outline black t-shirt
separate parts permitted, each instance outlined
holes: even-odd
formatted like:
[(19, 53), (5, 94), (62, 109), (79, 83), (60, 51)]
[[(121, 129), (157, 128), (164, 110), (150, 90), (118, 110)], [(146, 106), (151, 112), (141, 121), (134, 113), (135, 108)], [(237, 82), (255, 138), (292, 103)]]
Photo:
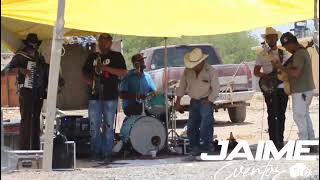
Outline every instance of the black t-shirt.
[[(109, 73), (109, 77), (106, 78), (104, 75), (100, 76), (102, 91), (103, 92), (102, 96), (100, 96), (97, 90), (97, 93), (92, 94), (92, 87), (93, 86), (89, 87), (89, 98), (92, 100), (96, 100), (102, 97), (102, 100), (112, 100), (117, 99), (119, 94), (118, 89), (118, 85), (120, 81), (119, 77), (115, 75)], [(121, 53), (113, 51), (110, 51), (106, 54), (100, 54), (101, 60), (103, 65), (108, 67), (122, 69), (126, 69), (126, 66), (124, 58)], [(98, 78), (99, 78), (96, 74), (95, 72), (96, 60), (98, 57), (99, 53), (91, 53), (87, 59), (83, 67), (83, 72), (89, 75), (92, 75)]]

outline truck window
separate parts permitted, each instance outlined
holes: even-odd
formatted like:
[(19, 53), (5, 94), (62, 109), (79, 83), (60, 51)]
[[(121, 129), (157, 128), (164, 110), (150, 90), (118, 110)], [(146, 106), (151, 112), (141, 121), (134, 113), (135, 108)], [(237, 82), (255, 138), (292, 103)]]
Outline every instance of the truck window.
[[(220, 64), (220, 62), (215, 52), (211, 46), (179, 46), (175, 47), (169, 47), (168, 50), (168, 67), (184, 67), (184, 55), (188, 52), (195, 48), (201, 48), (203, 52), (204, 53), (209, 55), (207, 59), (206, 60), (207, 63), (211, 65)], [(156, 69), (159, 69), (164, 67), (164, 49), (156, 49), (153, 54), (152, 60), (152, 64), (154, 64)]]

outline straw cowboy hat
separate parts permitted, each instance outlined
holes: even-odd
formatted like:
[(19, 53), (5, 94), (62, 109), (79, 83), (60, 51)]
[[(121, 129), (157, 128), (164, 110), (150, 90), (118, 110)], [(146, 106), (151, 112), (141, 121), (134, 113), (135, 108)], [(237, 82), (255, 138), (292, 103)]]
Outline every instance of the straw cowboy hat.
[(206, 59), (209, 56), (206, 54), (204, 54), (200, 48), (196, 48), (194, 49), (190, 52), (186, 53), (184, 57), (184, 61), (186, 68), (190, 68), (190, 69), (194, 67)]
[(264, 40), (266, 36), (269, 35), (274, 34), (278, 35), (278, 38), (280, 38), (282, 34), (280, 31), (276, 31), (275, 29), (271, 27), (267, 27), (265, 30), (265, 34), (262, 34), (261, 36)]

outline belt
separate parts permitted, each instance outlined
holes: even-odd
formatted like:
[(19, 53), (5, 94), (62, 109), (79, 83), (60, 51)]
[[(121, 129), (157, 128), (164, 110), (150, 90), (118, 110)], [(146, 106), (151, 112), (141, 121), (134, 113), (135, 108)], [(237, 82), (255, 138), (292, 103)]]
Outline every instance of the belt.
[(18, 88), (20, 89), (21, 88), (32, 89), (30, 88), (24, 87), (24, 84), (18, 84)]
[(199, 101), (203, 100), (208, 99), (208, 97), (204, 97), (199, 99), (191, 98), (191, 101)]

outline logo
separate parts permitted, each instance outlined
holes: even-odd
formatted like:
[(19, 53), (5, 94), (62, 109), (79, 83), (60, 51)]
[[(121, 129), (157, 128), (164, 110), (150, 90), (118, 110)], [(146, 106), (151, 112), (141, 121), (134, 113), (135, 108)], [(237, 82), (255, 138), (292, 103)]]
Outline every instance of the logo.
[(292, 166), (289, 168), (290, 174), (290, 176), (294, 178), (301, 177), (307, 177), (311, 176), (311, 170), (307, 168), (305, 164), (301, 163), (296, 163), (296, 164)]
[(110, 64), (110, 59), (106, 59), (103, 61), (103, 65), (107, 65)]
[[(229, 141), (220, 141), (217, 145), (221, 145), (221, 150), (220, 155), (209, 155), (206, 153), (202, 153), (200, 157), (202, 161), (203, 160), (233, 160), (236, 158), (244, 158), (248, 160), (254, 160), (258, 161), (265, 160), (270, 160), (270, 155), (272, 155), (275, 160), (280, 160), (284, 155), (286, 160), (305, 160), (314, 161), (317, 159), (315, 155), (309, 155), (310, 150), (310, 146), (315, 146), (319, 145), (319, 140), (298, 140), (296, 141), (288, 141), (286, 145), (280, 150), (277, 149), (272, 141), (259, 141), (255, 154), (253, 154), (249, 146), (248, 142), (244, 141), (240, 141), (237, 145), (227, 157), (227, 153)], [(303, 154), (307, 153), (307, 155)]]

